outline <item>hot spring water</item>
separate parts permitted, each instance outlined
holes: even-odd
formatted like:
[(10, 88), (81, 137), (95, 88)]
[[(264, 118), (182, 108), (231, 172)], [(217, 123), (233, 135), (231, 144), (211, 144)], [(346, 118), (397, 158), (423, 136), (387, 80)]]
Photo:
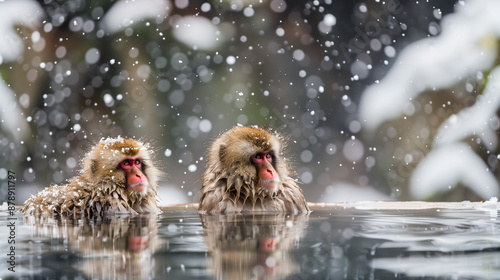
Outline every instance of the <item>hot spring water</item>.
[[(183, 207), (164, 207), (161, 216), (116, 217), (101, 219), (85, 219), (47, 218), (43, 219), (25, 218), (20, 212), (10, 217), (6, 209), (0, 211), (0, 251), (2, 256), (0, 275), (1, 279), (40, 279), (46, 277), (50, 279), (407, 279), (411, 278), (468, 279), (500, 279), (500, 224), (497, 217), (497, 202), (483, 203), (360, 202), (351, 204), (313, 205), (310, 215), (290, 215), (267, 213), (224, 215), (198, 215), (194, 205)], [(15, 222), (15, 231), (11, 232), (9, 225)], [(15, 244), (8, 244), (9, 237), (15, 240)]]

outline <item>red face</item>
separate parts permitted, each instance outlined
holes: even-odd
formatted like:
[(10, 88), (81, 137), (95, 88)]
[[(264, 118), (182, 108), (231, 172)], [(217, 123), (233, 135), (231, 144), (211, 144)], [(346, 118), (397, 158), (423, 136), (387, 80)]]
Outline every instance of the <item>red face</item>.
[(259, 253), (260, 252), (264, 252), (268, 254), (264, 254), (264, 258), (259, 261), (260, 265), (264, 268), (267, 274), (272, 275), (275, 273), (276, 266), (279, 265), (278, 263), (271, 265), (267, 263), (267, 259), (268, 257), (272, 257), (273, 255), (272, 253), (279, 249), (278, 246), (279, 240), (275, 238), (269, 237), (270, 238), (265, 238), (259, 239), (258, 246)]
[(148, 244), (148, 238), (143, 236), (129, 236), (127, 242), (128, 251), (129, 250), (134, 252), (138, 252), (143, 250), (147, 248)]
[(263, 238), (259, 240), (259, 246), (258, 250), (264, 252), (271, 252), (275, 251), (277, 247), (278, 241), (276, 238), (268, 237), (270, 238)]
[(272, 164), (273, 160), (272, 153), (270, 152), (262, 152), (255, 154), (252, 158), (252, 163), (257, 167), (258, 186), (269, 189), (274, 189), (277, 185), (279, 181), (279, 176), (274, 168)]
[(123, 170), (125, 172), (127, 189), (132, 192), (135, 191), (141, 192), (145, 190), (148, 186), (148, 182), (147, 178), (142, 171), (142, 166), (143, 168), (142, 162), (140, 158), (125, 158), (120, 162), (120, 166)]

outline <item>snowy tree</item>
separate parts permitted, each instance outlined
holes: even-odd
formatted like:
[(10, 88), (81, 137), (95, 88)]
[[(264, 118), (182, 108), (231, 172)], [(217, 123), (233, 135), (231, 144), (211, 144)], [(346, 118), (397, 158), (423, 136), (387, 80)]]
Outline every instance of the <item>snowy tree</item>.
[[(382, 123), (401, 118), (399, 126), (421, 131), (395, 136), (396, 127), (390, 126), (386, 132), (401, 141), (411, 142), (410, 152), (400, 151), (401, 156), (388, 172), (389, 183), (396, 182), (395, 189), (408, 183), (410, 198), (423, 199), (477, 198), (487, 199), (500, 193), (495, 173), (498, 163), (496, 156), (498, 137), (499, 121), (497, 114), (500, 104), (500, 71), (498, 58), (500, 31), (500, 21), (497, 15), (500, 5), (497, 1), (479, 0), (471, 0), (458, 3), (455, 13), (445, 16), (441, 23), (441, 33), (437, 36), (417, 41), (403, 49), (394, 65), (384, 78), (366, 89), (361, 98), (359, 117), (365, 128), (373, 133), (385, 126)], [(432, 126), (424, 127), (418, 124), (423, 114), (429, 120), (436, 112), (433, 103), (438, 99), (430, 93), (445, 95), (449, 92), (461, 101), (475, 99), (473, 106), (459, 106), (454, 109), (452, 102), (447, 101), (442, 104), (441, 118), (443, 121), (431, 131)], [(445, 193), (458, 185), (473, 192), (460, 196), (451, 196)], [(425, 104), (423, 96), (432, 99)], [(486, 162), (479, 154), (485, 154)]]

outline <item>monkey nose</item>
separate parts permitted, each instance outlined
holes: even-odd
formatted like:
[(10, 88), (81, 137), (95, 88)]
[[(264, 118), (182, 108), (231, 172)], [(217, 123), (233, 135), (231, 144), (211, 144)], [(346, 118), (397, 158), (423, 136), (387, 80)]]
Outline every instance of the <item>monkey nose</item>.
[(270, 173), (271, 177), (273, 175), (273, 171), (269, 169), (267, 169), (267, 172)]

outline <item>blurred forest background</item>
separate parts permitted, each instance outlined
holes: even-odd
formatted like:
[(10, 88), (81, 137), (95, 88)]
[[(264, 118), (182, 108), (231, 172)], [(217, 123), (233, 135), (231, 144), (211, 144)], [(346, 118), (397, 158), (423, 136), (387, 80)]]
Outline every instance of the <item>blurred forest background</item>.
[(91, 145), (103, 137), (119, 135), (151, 141), (157, 150), (156, 161), (169, 176), (164, 179), (159, 193), (163, 203), (197, 202), (201, 176), (205, 166), (205, 151), (211, 141), (224, 131), (238, 124), (270, 126), (289, 137), (288, 151), (307, 200), (317, 202), (378, 199), (470, 200), (487, 199), (498, 194), (498, 148), (496, 144), (500, 122), (497, 116), (499, 93), (495, 93), (495, 68), (498, 64), (499, 6), (494, 0), (448, 1), (348, 1), (220, 0), (214, 1), (180, 0), (131, 0), (107, 1), (85, 0), (0, 0), (0, 202), (6, 199), (8, 170), (16, 173), (16, 203), (21, 204), (28, 195), (51, 184), (60, 184), (78, 173), (80, 160)]

